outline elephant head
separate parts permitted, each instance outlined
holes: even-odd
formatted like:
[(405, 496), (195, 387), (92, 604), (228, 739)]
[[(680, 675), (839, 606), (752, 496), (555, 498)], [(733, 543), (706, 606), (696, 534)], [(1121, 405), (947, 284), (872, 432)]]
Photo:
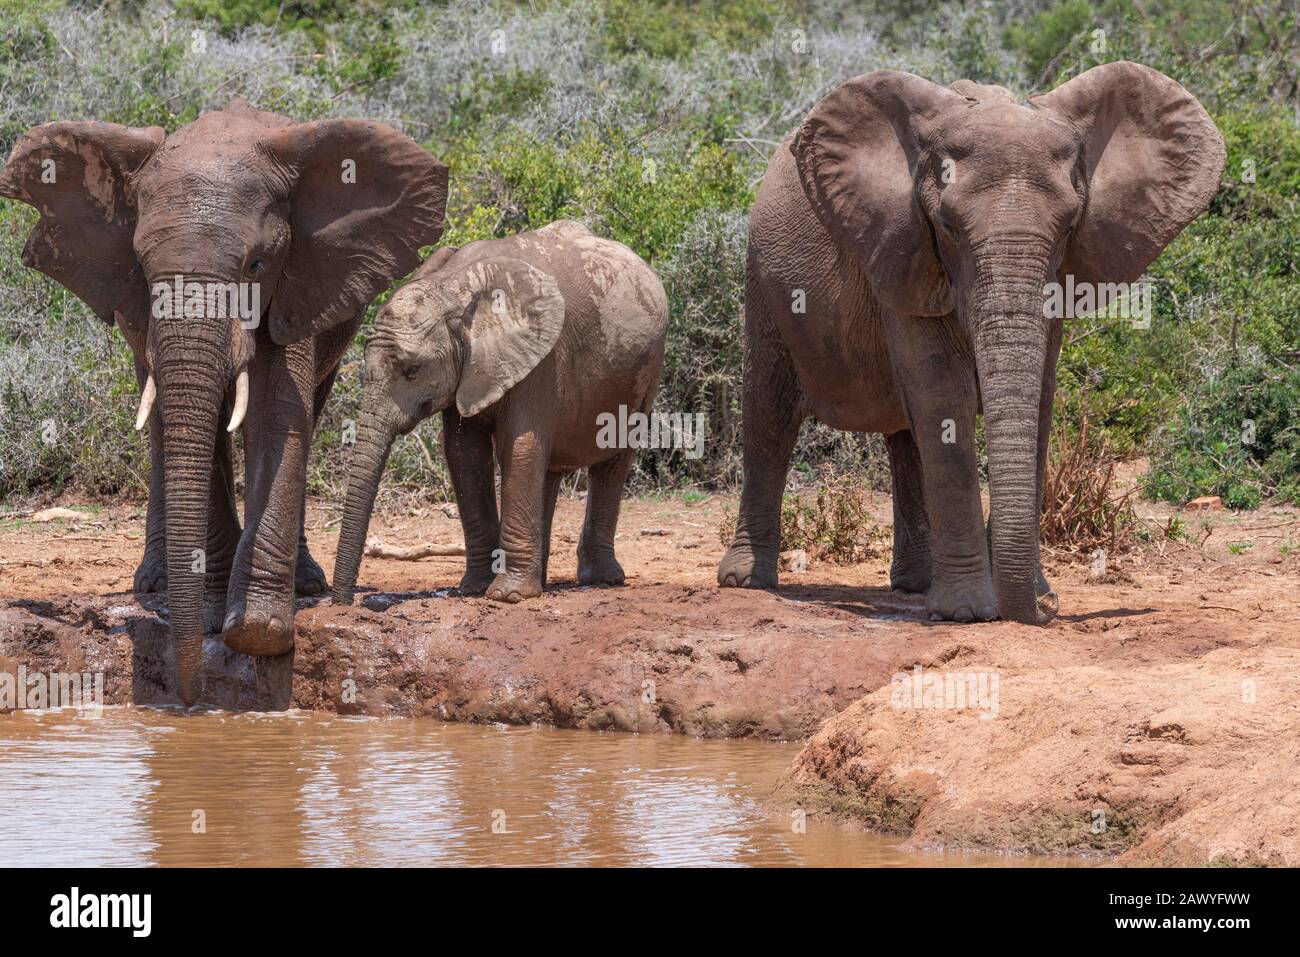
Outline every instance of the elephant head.
[(489, 408), (527, 376), (553, 349), (564, 325), (565, 302), (553, 277), (520, 260), (498, 256), (435, 272), (424, 269), (380, 310), (365, 351), (365, 382), (331, 591), (336, 602), (351, 603), (369, 522), (387, 456), (396, 437), (413, 429), (424, 418), (454, 406), (461, 417), (472, 417)]
[[(131, 128), (102, 122), (56, 122), (37, 127), (21, 137), (0, 177), (0, 194), (26, 201), (42, 214), (23, 252), (23, 261), (65, 285), (106, 322), (116, 322), (150, 368), (138, 421), (143, 423), (155, 398), (160, 406), (165, 464), (169, 610), (183, 701), (193, 703), (201, 665), (204, 578), (195, 559), (205, 546), (210, 474), (222, 407), (233, 392), (230, 430), (237, 428), (248, 404), (248, 366), (255, 350), (288, 346), (358, 315), (379, 292), (418, 263), (418, 248), (435, 242), (443, 230), (447, 169), (407, 137), (384, 125), (349, 118), (297, 124), (237, 100), (166, 136), (161, 128)], [(233, 315), (213, 297), (212, 290), (248, 290), (242, 302), (258, 304), (255, 314)]]
[(1207, 207), (1218, 186), (1225, 159), (1223, 140), (1202, 106), (1180, 84), (1149, 68), (1126, 61), (1098, 66), (1022, 106), (1005, 90), (962, 81), (949, 89), (908, 74), (884, 71), (857, 77), (834, 90), (811, 111), (791, 144), (804, 192), (839, 247), (861, 267), (881, 307), (903, 317), (956, 314), (971, 343), (982, 402), (989, 461), (992, 568), (998, 611), (1003, 618), (1040, 623), (1051, 617), (1036, 599), (1040, 491), (1036, 483), (1039, 411), (1054, 325), (1043, 306), (1047, 285), (1072, 275), (1075, 283), (1132, 283), (1176, 235)]

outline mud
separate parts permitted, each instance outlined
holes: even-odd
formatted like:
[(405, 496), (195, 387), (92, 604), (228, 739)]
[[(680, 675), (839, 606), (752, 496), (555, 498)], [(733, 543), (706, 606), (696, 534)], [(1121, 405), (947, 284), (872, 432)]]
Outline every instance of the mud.
[[(1154, 544), (1112, 561), (1104, 579), (1090, 582), (1088, 564), (1048, 557), (1049, 575), (1061, 596), (1061, 616), (1045, 629), (1006, 623), (961, 626), (924, 621), (921, 598), (889, 591), (886, 558), (846, 568), (815, 564), (804, 573), (786, 573), (780, 593), (716, 589), (717, 525), (733, 501), (717, 497), (700, 502), (639, 500), (626, 503), (618, 544), (629, 584), (619, 590), (578, 587), (574, 555), (583, 502), (560, 502), (552, 558), (552, 590), (538, 600), (511, 607), (451, 594), (462, 559), (365, 560), (358, 607), (301, 600), (294, 655), (256, 661), (228, 652), (215, 636), (207, 644), (206, 704), (230, 709), (300, 708), (346, 714), (399, 715), (727, 737), (809, 739), (774, 800), (907, 836), (909, 845), (1116, 856), (1121, 863), (1300, 863), (1300, 557), (1292, 543), (1300, 534), (1295, 510), (1184, 516), (1190, 540)], [(127, 592), (140, 547), (140, 509), (118, 505), (70, 522), (0, 524), (0, 667), (104, 672), (109, 703), (175, 703), (163, 601)], [(997, 716), (982, 718), (979, 708), (898, 708), (890, 678), (919, 666), (924, 673), (997, 674)], [(436, 509), (377, 521), (373, 531), (392, 546), (459, 541), (459, 523)], [(332, 567), (335, 511), (317, 503), (309, 512), (309, 540), (324, 568)], [(873, 510), (887, 523), (890, 502), (882, 495)], [(1145, 507), (1154, 520), (1170, 510)]]

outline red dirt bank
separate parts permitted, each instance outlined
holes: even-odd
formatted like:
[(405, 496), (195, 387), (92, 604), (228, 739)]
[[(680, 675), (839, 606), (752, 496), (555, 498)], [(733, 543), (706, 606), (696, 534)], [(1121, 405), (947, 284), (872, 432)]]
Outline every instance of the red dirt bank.
[[(712, 583), (723, 501), (627, 502), (619, 543), (630, 587), (610, 590), (574, 587), (574, 550), (582, 503), (561, 502), (552, 562), (557, 587), (537, 601), (510, 606), (434, 594), (459, 579), (460, 558), (405, 562), (367, 559), (360, 583), (383, 591), (368, 598), (371, 608), (302, 602), (295, 656), (254, 662), (209, 639), (207, 702), (231, 708), (297, 707), (369, 714), (422, 714), (459, 720), (540, 721), (569, 727), (811, 739), (782, 784), (777, 800), (911, 835), (912, 844), (958, 844), (1013, 850), (1123, 854), (1122, 863), (1300, 863), (1300, 560), (1288, 543), (1300, 530), (1294, 515), (1277, 511), (1214, 517), (1215, 527), (1203, 548), (1177, 543), (1123, 561), (1109, 583), (1086, 583), (1086, 568), (1066, 565), (1050, 570), (1061, 596), (1061, 618), (1043, 630), (1002, 622), (970, 627), (924, 622), (919, 599), (889, 592), (884, 560), (843, 569), (821, 565), (785, 579), (780, 594), (717, 589)], [(0, 528), (0, 665), (35, 670), (104, 670), (110, 703), (173, 701), (170, 654), (158, 600), (125, 594), (140, 546), (138, 510), (120, 507), (91, 516), (82, 524)], [(925, 671), (997, 672), (997, 718), (982, 720), (978, 710), (901, 710), (890, 707), (890, 677), (920, 664)], [(391, 544), (458, 540), (458, 523), (433, 511), (377, 524), (374, 531)], [(331, 567), (334, 531), (323, 508), (309, 514), (309, 538), (323, 566)]]

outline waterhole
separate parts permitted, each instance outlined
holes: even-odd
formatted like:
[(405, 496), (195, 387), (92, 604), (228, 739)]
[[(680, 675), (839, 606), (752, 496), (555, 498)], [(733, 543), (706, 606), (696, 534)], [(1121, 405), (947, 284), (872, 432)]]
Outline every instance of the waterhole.
[(144, 708), (112, 707), (96, 717), (71, 711), (15, 712), (0, 718), (0, 866), (265, 865), (731, 865), (946, 866), (1045, 863), (1013, 857), (899, 850), (899, 841), (855, 828), (809, 821), (801, 834), (795, 809), (766, 806), (778, 778), (798, 751), (798, 745), (442, 722), (429, 719), (348, 718), (306, 712), (181, 714)]

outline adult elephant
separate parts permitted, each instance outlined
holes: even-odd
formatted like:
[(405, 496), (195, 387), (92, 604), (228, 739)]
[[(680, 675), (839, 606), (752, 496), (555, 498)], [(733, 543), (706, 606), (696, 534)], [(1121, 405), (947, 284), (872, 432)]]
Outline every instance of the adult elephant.
[[(298, 124), (238, 100), (173, 132), (96, 122), (55, 122), (34, 128), (20, 139), (0, 177), (0, 194), (32, 204), (42, 214), (24, 249), (23, 261), (65, 285), (106, 322), (116, 323), (133, 350), (143, 391), (138, 423), (150, 425), (152, 465), (146, 554), (136, 581), (145, 590), (162, 584), (158, 560), (163, 557), (182, 701), (195, 702), (201, 673), (205, 588), (225, 596), (223, 636), (231, 649), (257, 655), (280, 654), (292, 648), (295, 572), (306, 591), (321, 591), (325, 577), (306, 551), (301, 527), (307, 459), (314, 425), (366, 306), (383, 288), (418, 264), (420, 247), (437, 242), (443, 227), (448, 171), (409, 138), (384, 125), (349, 118)], [(234, 501), (229, 432), (243, 424), (246, 452), (244, 527), (241, 531)], [(246, 321), (216, 306), (224, 289), (243, 291), (242, 302), (259, 304)]]
[[(893, 587), (927, 593), (926, 608), (932, 620), (1008, 619), (1043, 624), (1055, 614), (1056, 600), (1040, 569), (1039, 511), (1063, 322), (1044, 309), (1049, 285), (1131, 283), (1176, 235), (1207, 207), (1217, 188), (1226, 157), (1222, 138), (1199, 102), (1171, 78), (1133, 62), (1099, 65), (1023, 106), (1005, 89), (961, 81), (948, 88), (902, 72), (880, 71), (847, 81), (823, 98), (775, 155), (760, 188), (750, 224), (745, 299), (744, 486), (735, 539), (717, 573), (722, 586), (775, 587), (783, 486), (800, 422), (811, 415), (838, 429), (888, 435), (894, 495)], [(975, 439), (975, 416), (983, 408), (991, 508), (987, 533), (983, 522)]]

